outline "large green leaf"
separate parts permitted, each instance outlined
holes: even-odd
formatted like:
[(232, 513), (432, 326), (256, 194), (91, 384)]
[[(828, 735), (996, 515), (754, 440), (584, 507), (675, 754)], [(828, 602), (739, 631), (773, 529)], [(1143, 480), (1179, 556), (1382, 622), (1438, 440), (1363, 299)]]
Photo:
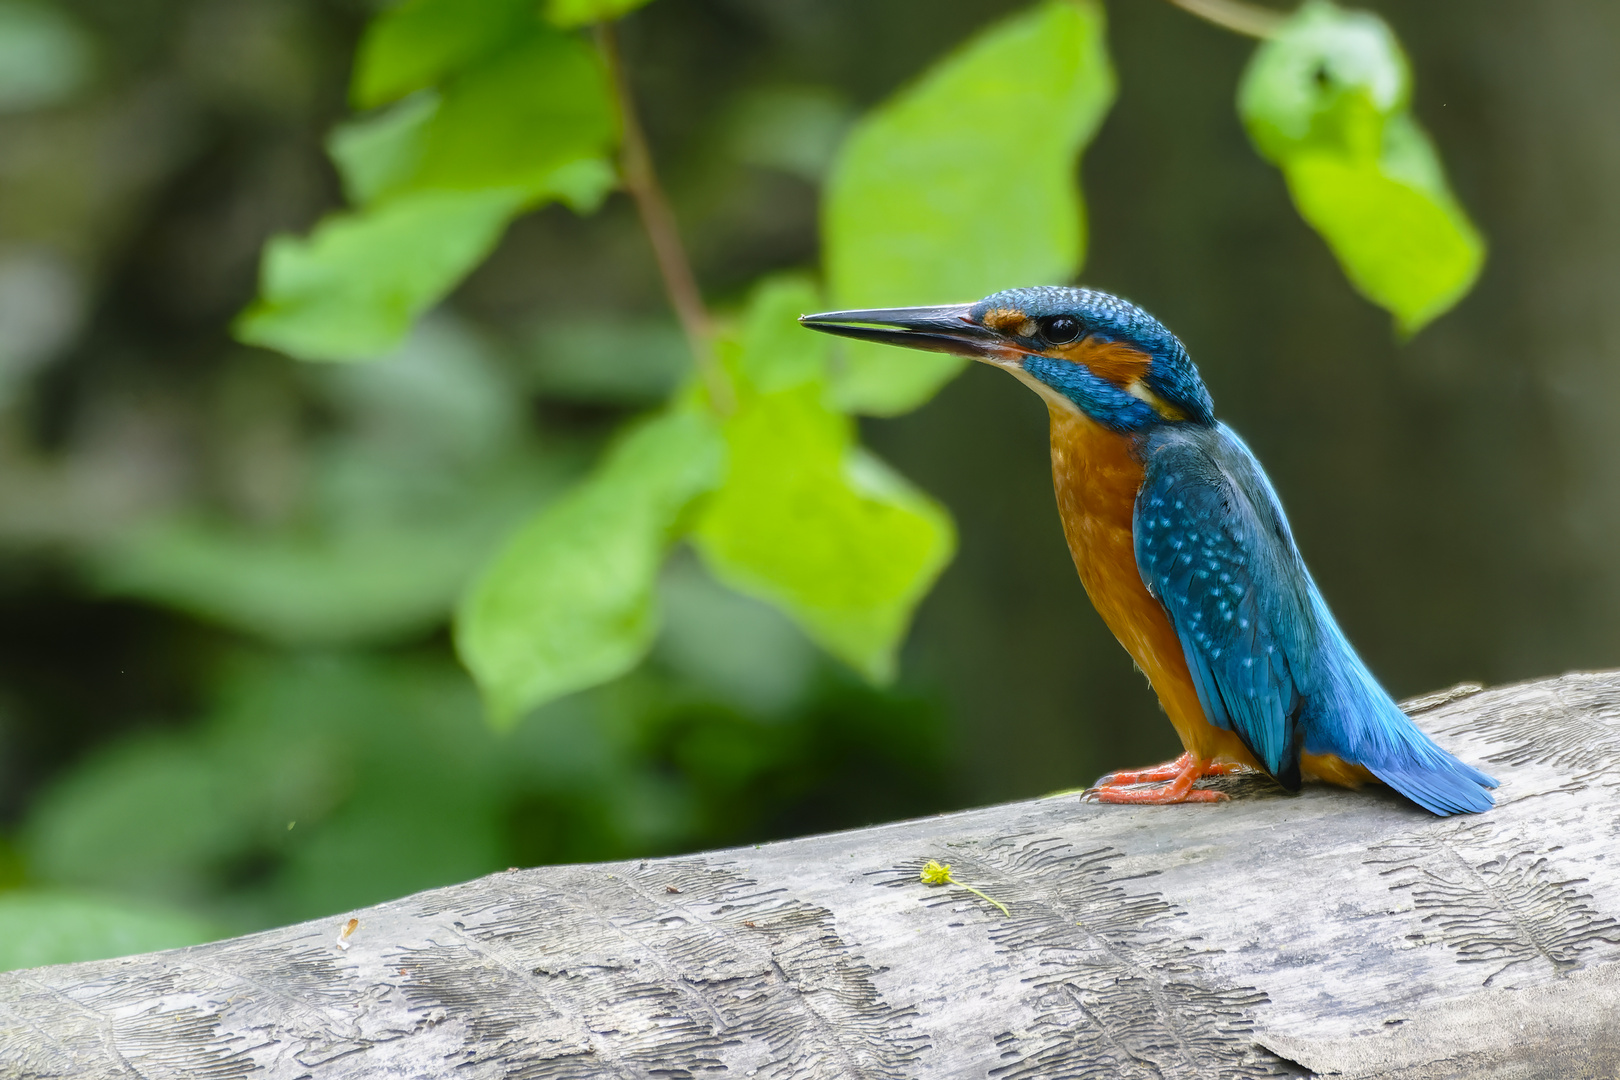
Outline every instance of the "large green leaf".
[[(420, 91), (389, 110), (336, 128), (329, 143), (349, 196), (363, 211), (330, 216), (306, 239), (277, 236), (265, 247), (260, 298), (238, 319), (238, 337), (310, 360), (370, 359), (397, 346), (416, 317), (443, 297), (492, 250), (510, 219), (525, 208), (556, 197), (581, 210), (595, 209), (616, 179), (605, 158), (618, 134), (610, 88), (599, 58), (581, 36), (548, 27), (530, 11), (498, 41), (447, 36), (433, 63), (423, 60), (412, 79), (396, 78), (398, 88)], [(434, 38), (423, 28), (454, 20), (441, 2), (410, 3), (378, 20), (394, 35), (378, 32), (377, 55), (398, 59), (410, 51), (394, 40), (406, 31)], [(483, 0), (467, 5), (467, 20), (504, 18), (502, 4)], [(426, 83), (443, 78), (439, 90), (425, 90)]]
[(731, 357), (739, 392), (738, 406), (723, 426), (730, 453), (726, 483), (705, 503), (692, 535), (713, 575), (739, 591), (773, 603), (794, 618), (814, 640), (876, 682), (894, 675), (897, 651), (915, 608), (954, 552), (954, 530), (946, 511), (856, 444), (853, 421), (829, 405), (823, 340), (802, 331), (794, 317), (815, 304), (817, 295), (804, 283), (788, 281), (768, 285), (757, 292), (737, 355)]
[(427, 130), (439, 108), (440, 96), (434, 91), (423, 91), (366, 118), (336, 125), (327, 138), (327, 150), (337, 167), (350, 204), (364, 206), (407, 187), (418, 174), (425, 149)]
[(360, 213), (331, 215), (306, 239), (278, 235), (267, 244), (262, 265), (260, 297), (238, 318), (234, 331), (241, 340), (279, 350), (305, 360), (351, 360), (376, 358), (399, 346), (417, 315), (444, 297), (491, 250), (527, 196), (517, 188), (478, 191), (427, 191), (410, 193)]
[(359, 108), (371, 108), (433, 85), (495, 51), (535, 23), (535, 0), (408, 0), (372, 19), (359, 46), (351, 95)]
[(493, 723), (507, 727), (544, 702), (604, 681), (630, 670), (648, 650), (658, 627), (654, 583), (677, 523), (692, 501), (718, 483), (723, 447), (710, 419), (698, 411), (679, 407), (634, 430), (611, 450), (591, 477), (520, 529), (467, 594), (457, 615), (457, 650), (482, 689)]
[(1343, 11), (1327, 0), (1309, 0), (1253, 57), (1239, 89), (1238, 108), (1258, 152), (1281, 168), (1299, 214), (1324, 238), (1356, 290), (1393, 314), (1402, 333), (1413, 333), (1455, 304), (1471, 288), (1483, 265), (1485, 243), (1451, 192), (1432, 144), (1410, 113), (1410, 68), (1389, 26), (1372, 13)]
[(650, 0), (545, 0), (545, 15), (555, 25), (566, 27), (616, 19), (646, 4)]
[(145, 904), (124, 902), (62, 890), (27, 889), (0, 893), (0, 971), (117, 957), (202, 943), (220, 935), (213, 927), (193, 917)]
[[(523, 190), (531, 203), (557, 197), (581, 213), (593, 211), (617, 182), (616, 172), (604, 157), (613, 139), (615, 119), (608, 112), (594, 61), (573, 67), (570, 79), (559, 79), (557, 70), (535, 79), (509, 65), (453, 88), (448, 97), (426, 90), (372, 116), (338, 125), (328, 138), (328, 151), (337, 166), (350, 202), (363, 207), (406, 192), (435, 189), (466, 190), (515, 187)], [(472, 108), (471, 98), (499, 88), (497, 76), (510, 78), (514, 94), (497, 94), (488, 109)], [(581, 59), (571, 45), (566, 51)]]
[(814, 382), (821, 384), (828, 378), (831, 340), (824, 335), (807, 331), (796, 319), (822, 305), (821, 295), (809, 279), (795, 275), (781, 275), (765, 279), (754, 289), (741, 328), (740, 350), (733, 357), (738, 376), (748, 389), (764, 395)]
[[(517, 28), (514, 36), (463, 69), (445, 73), (436, 90), (423, 89), (390, 109), (337, 127), (329, 144), (352, 200), (361, 204), (409, 190), (520, 188), (537, 200), (558, 195), (594, 205), (613, 182), (612, 170), (603, 160), (617, 136), (617, 118), (607, 74), (597, 52), (578, 34), (562, 32), (532, 18)], [(577, 181), (559, 180), (558, 173), (583, 161), (592, 162), (593, 192), (585, 194)]]
[[(972, 301), (1001, 288), (1069, 280), (1079, 271), (1085, 248), (1085, 223), (1076, 173), (1078, 155), (1097, 129), (1114, 95), (1114, 78), (1105, 50), (1103, 9), (1092, 0), (1050, 0), (991, 27), (859, 123), (847, 141), (829, 179), (823, 218), (825, 262), (833, 303), (842, 308)], [(926, 400), (961, 368), (959, 358), (849, 343), (838, 397), (852, 409), (879, 414), (903, 413)]]
[(608, 80), (598, 55), (579, 35), (555, 31), (537, 23), (535, 29), (516, 43), (444, 83), (442, 104), (429, 124), (417, 184), (424, 187), (479, 188), (514, 186), (542, 195), (550, 192), (550, 179), (559, 167), (583, 158), (601, 158), (616, 137), (616, 116)]

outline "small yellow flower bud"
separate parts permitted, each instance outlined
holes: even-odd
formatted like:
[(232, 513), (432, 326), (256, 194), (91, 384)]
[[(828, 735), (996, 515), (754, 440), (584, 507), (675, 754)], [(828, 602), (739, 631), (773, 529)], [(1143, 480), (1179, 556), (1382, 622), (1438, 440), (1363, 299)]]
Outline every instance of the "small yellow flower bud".
[(953, 878), (950, 864), (943, 864), (935, 860), (928, 860), (919, 874), (921, 882), (932, 886), (945, 885), (955, 885), (979, 897), (999, 909), (1005, 915), (1010, 916), (1010, 911), (1006, 905), (972, 886), (957, 882)]

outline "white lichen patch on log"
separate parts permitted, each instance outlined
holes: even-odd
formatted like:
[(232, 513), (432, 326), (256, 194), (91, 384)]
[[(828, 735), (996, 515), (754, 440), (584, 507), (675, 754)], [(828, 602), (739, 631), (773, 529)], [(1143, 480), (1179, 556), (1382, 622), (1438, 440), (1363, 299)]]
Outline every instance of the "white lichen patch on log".
[[(1501, 779), (1497, 809), (1473, 818), (1437, 819), (1378, 787), (1352, 792), (1314, 785), (1291, 797), (1261, 777), (1221, 778), (1232, 802), (1174, 807), (1097, 806), (1066, 796), (751, 848), (664, 860), (516, 871), (246, 938), (141, 957), (0, 974), (0, 1077), (483, 1078), (780, 1078), (1246, 1078), (1280, 1076), (1523, 1078), (1620, 1075), (1620, 673), (1607, 672), (1481, 692), (1460, 689), (1411, 703), (1418, 722), (1445, 746)], [(950, 883), (924, 884), (919, 872), (931, 860), (951, 867)]]

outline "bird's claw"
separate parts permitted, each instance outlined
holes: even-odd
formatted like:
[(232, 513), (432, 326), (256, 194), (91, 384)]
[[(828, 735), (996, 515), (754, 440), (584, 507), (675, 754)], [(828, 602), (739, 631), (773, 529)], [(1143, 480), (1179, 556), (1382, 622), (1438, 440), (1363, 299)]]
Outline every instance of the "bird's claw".
[(1090, 788), (1082, 796), (1082, 801), (1106, 804), (1141, 805), (1168, 805), (1185, 803), (1230, 801), (1230, 797), (1226, 792), (1188, 786), (1183, 790), (1178, 783), (1135, 787)]
[(1185, 753), (1173, 761), (1149, 769), (1117, 771), (1106, 775), (1081, 794), (1081, 801), (1112, 804), (1160, 805), (1193, 802), (1215, 802), (1230, 800), (1225, 792), (1193, 787), (1197, 778), (1253, 771), (1244, 766), (1233, 763), (1206, 761)]
[(1090, 790), (1099, 790), (1104, 788), (1156, 782), (1171, 782), (1190, 771), (1194, 773), (1195, 778), (1249, 773), (1256, 771), (1248, 766), (1232, 762), (1202, 761), (1196, 759), (1189, 753), (1185, 753), (1175, 760), (1145, 769), (1115, 771), (1100, 777)]

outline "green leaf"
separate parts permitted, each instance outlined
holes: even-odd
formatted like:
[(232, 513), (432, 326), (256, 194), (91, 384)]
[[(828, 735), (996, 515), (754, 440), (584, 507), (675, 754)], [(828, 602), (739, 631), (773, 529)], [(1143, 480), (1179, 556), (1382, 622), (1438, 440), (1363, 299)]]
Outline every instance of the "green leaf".
[(1370, 300), (1394, 314), (1401, 333), (1410, 335), (1453, 306), (1470, 290), (1483, 264), (1484, 242), (1454, 202), (1392, 177), (1376, 164), (1360, 163), (1335, 155), (1306, 154), (1289, 161), (1285, 174), (1299, 214), (1325, 238), (1354, 287)]
[(108, 533), (89, 554), (90, 577), (99, 590), (161, 603), (274, 642), (297, 646), (401, 640), (441, 625), (467, 583), (510, 530), (582, 471), (575, 454), (554, 443), (542, 454), (526, 437), (525, 397), (477, 333), (444, 316), (424, 318), (403, 349), (374, 363), (307, 367), (294, 372), (319, 401), (324, 432), (304, 453), (275, 467), (298, 479), (273, 519), (249, 523), (184, 511)]
[(582, 211), (596, 208), (617, 180), (605, 158), (618, 134), (610, 84), (599, 56), (580, 35), (558, 31), (539, 20), (531, 1), (516, 5), (503, 0), (413, 0), (377, 19), (363, 46), (356, 95), (367, 105), (416, 91), (392, 110), (338, 127), (328, 143), (350, 199), (365, 209), (361, 213), (328, 217), (307, 240), (276, 236), (265, 248), (260, 297), (236, 322), (237, 337), (309, 360), (369, 359), (398, 345), (416, 316), (443, 297), (491, 251), (511, 217), (529, 207), (555, 197)]
[[(490, 504), (466, 506), (460, 516), (447, 514), (437, 519), (377, 521), (362, 527), (330, 532), (279, 532), (265, 535), (217, 522), (187, 518), (160, 521), (129, 534), (92, 563), (96, 587), (107, 593), (154, 601), (286, 646), (305, 646), (397, 641), (424, 633), (441, 624), (463, 588), (516, 515), (513, 497), (526, 491), (514, 483), (511, 491), (495, 493)], [(533, 506), (533, 491), (524, 504)]]
[(327, 150), (337, 167), (348, 199), (354, 205), (363, 206), (407, 186), (420, 168), (428, 128), (440, 105), (439, 95), (431, 91), (423, 91), (376, 115), (337, 125), (327, 137)]
[(1450, 190), (1431, 142), (1409, 112), (1411, 87), (1410, 68), (1390, 28), (1373, 13), (1344, 11), (1326, 0), (1311, 0), (1255, 52), (1239, 89), (1238, 108), (1258, 152), (1281, 168), (1298, 212), (1327, 242), (1355, 289), (1393, 314), (1400, 332), (1410, 335), (1455, 304), (1472, 287), (1484, 263), (1485, 243)]
[(645, 5), (650, 0), (546, 0), (545, 9), (546, 18), (558, 26), (569, 27), (616, 19)]
[(331, 215), (306, 239), (278, 235), (267, 244), (262, 264), (260, 297), (240, 316), (234, 328), (239, 340), (280, 350), (304, 360), (354, 360), (376, 358), (399, 346), (417, 315), (444, 297), (494, 247), (509, 220), (525, 202), (525, 193), (514, 188), (482, 191), (410, 193), (361, 213)]
[(507, 826), (503, 805), (520, 770), (509, 766), (515, 745), (496, 741), (481, 719), (475, 692), (463, 672), (433, 660), (309, 654), (232, 657), (219, 671), (201, 722), (160, 732), (139, 733), (102, 746), (53, 781), (34, 801), (22, 834), (32, 871), (43, 881), (203, 911), (238, 932), (309, 918), (488, 873), (513, 861), (502, 849)]
[(507, 187), (525, 190), (535, 200), (559, 196), (577, 208), (592, 209), (617, 180), (604, 158), (617, 136), (617, 121), (607, 77), (597, 54), (578, 35), (561, 33), (537, 22), (514, 43), (448, 79), (439, 91), (422, 91), (380, 114), (339, 126), (328, 141), (351, 200), (362, 205), (405, 191), (431, 189), (469, 190)]
[(638, 663), (652, 643), (658, 624), (654, 588), (657, 572), (680, 517), (692, 501), (718, 483), (723, 444), (706, 415), (679, 408), (638, 427), (612, 449), (590, 478), (521, 528), (464, 597), (456, 623), (457, 650), (482, 689), (493, 723), (508, 727), (539, 704), (621, 675)]
[[(1249, 134), (1264, 157), (1276, 163), (1305, 148), (1337, 149), (1357, 155), (1378, 154), (1378, 132), (1382, 119), (1408, 109), (1411, 92), (1410, 66), (1389, 26), (1371, 12), (1347, 12), (1323, 0), (1310, 0), (1271, 38), (1257, 49), (1239, 84), (1239, 110)], [(1370, 141), (1366, 127), (1372, 125)]]
[[(225, 770), (209, 750), (180, 733), (170, 731), (121, 740), (103, 748), (57, 779), (34, 801), (23, 836), (32, 872), (41, 879), (65, 886), (110, 890), (155, 901), (189, 905), (205, 892), (211, 867), (226, 863), (256, 823), (241, 770)], [(312, 761), (310, 773), (326, 776)]]
[(118, 957), (202, 943), (219, 936), (217, 930), (196, 918), (160, 908), (60, 890), (29, 889), (0, 893), (0, 971)]
[(801, 629), (775, 607), (722, 586), (691, 557), (671, 558), (659, 580), (666, 624), (654, 653), (668, 668), (680, 674), (685, 687), (696, 686), (753, 714), (778, 715), (803, 700), (817, 668), (817, 650)]
[(533, 0), (408, 0), (371, 20), (359, 47), (351, 95), (358, 108), (372, 108), (435, 84), (508, 43), (535, 21)]
[(742, 328), (741, 350), (736, 359), (741, 379), (756, 392), (768, 394), (814, 382), (820, 384), (828, 378), (831, 338), (808, 331), (797, 322), (798, 317), (824, 306), (819, 292), (810, 279), (796, 275), (780, 275), (765, 279), (754, 289)]
[(855, 445), (852, 421), (826, 406), (824, 387), (813, 384), (747, 400), (725, 424), (732, 468), (724, 485), (709, 501), (694, 530), (694, 540), (714, 576), (739, 591), (777, 605), (799, 622), (814, 640), (876, 682), (894, 676), (897, 652), (913, 611), (954, 552), (954, 530), (945, 511), (878, 460)]
[[(604, 157), (616, 136), (616, 121), (605, 73), (595, 52), (577, 35), (561, 33), (532, 18), (516, 39), (450, 76), (441, 91), (424, 91), (379, 115), (338, 127), (329, 144), (350, 198), (365, 210), (327, 218), (309, 238), (276, 237), (265, 247), (260, 298), (237, 320), (237, 337), (309, 360), (370, 359), (398, 346), (415, 317), (442, 298), (493, 249), (508, 221), (523, 209), (549, 198), (560, 198), (578, 210), (594, 209), (617, 180)], [(422, 19), (440, 10), (435, 4), (409, 4), (393, 15)]]
[(954, 552), (954, 529), (946, 511), (856, 444), (852, 419), (829, 406), (824, 340), (803, 331), (795, 316), (816, 305), (817, 295), (805, 281), (791, 278), (766, 282), (755, 292), (739, 347), (730, 358), (738, 390), (738, 407), (723, 425), (731, 463), (724, 485), (704, 504), (692, 536), (713, 575), (740, 592), (773, 603), (794, 618), (816, 642), (876, 682), (893, 678), (897, 651), (914, 610)]
[(562, 164), (545, 177), (541, 190), (544, 194), (554, 196), (576, 213), (587, 214), (594, 212), (619, 182), (617, 171), (607, 160), (600, 158), (580, 158)]
[(555, 31), (537, 23), (535, 29), (516, 43), (444, 83), (442, 104), (427, 126), (422, 160), (414, 185), (459, 189), (517, 187), (542, 197), (555, 191), (553, 177), (559, 168), (582, 159), (601, 159), (617, 137), (616, 114), (607, 75), (597, 53), (579, 35)]
[[(1078, 154), (1093, 136), (1114, 96), (1114, 77), (1105, 50), (1103, 8), (1091, 0), (1050, 0), (987, 29), (859, 123), (846, 143), (829, 179), (823, 218), (825, 264), (833, 301), (838, 308), (967, 302), (1003, 288), (1068, 280), (1079, 271), (1085, 248), (1085, 224), (1076, 175)], [(849, 343), (838, 397), (853, 410), (886, 415), (908, 411), (930, 397), (962, 367), (960, 358)]]

